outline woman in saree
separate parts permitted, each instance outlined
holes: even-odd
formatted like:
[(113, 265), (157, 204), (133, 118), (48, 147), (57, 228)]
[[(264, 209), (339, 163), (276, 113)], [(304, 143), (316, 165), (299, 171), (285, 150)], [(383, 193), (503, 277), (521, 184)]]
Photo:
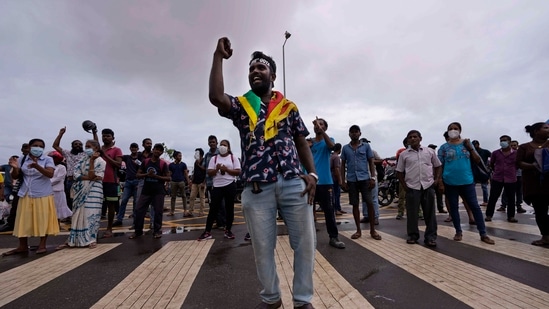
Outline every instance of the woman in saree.
[(94, 140), (88, 140), (85, 145), (85, 151), (87, 155), (79, 164), (74, 171), (74, 181), (73, 188), (75, 193), (73, 201), (73, 214), (70, 234), (66, 243), (57, 248), (62, 249), (68, 247), (84, 247), (95, 248), (97, 244), (98, 233), (99, 231), (103, 198), (102, 179), (104, 174), (106, 163), (101, 157), (99, 152), (100, 146), (98, 142)]

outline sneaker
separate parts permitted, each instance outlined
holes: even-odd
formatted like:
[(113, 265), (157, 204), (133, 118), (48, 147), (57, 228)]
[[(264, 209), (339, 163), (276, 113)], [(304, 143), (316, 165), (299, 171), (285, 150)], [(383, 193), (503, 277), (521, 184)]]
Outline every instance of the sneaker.
[(210, 232), (205, 231), (205, 232), (202, 233), (198, 239), (198, 241), (204, 240), (211, 239), (213, 238)]
[(112, 226), (114, 227), (118, 226), (122, 226), (123, 225), (122, 221), (116, 220), (118, 221), (113, 222)]
[(235, 235), (229, 230), (225, 230), (224, 237), (228, 239), (235, 239)]
[(344, 249), (345, 248), (345, 244), (338, 239), (337, 237), (332, 237), (334, 238), (330, 238), (329, 245), (336, 248), (340, 249)]
[(527, 212), (524, 208), (520, 207), (517, 207), (517, 213), (526, 213)]
[(245, 237), (244, 238), (245, 241), (250, 241), (251, 239), (250, 233), (246, 233)]

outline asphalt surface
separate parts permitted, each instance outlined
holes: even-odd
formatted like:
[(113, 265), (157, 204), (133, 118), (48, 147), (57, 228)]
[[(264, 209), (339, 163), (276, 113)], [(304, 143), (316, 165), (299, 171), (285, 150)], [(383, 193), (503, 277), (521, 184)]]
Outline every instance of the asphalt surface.
[[(452, 241), (452, 224), (444, 222), (447, 214), (437, 214), (439, 236), (435, 250), (421, 244), (406, 245), (406, 220), (396, 220), (396, 203), (381, 209), (380, 224), (377, 228), (384, 238), (378, 242), (369, 237), (368, 224), (362, 224), (363, 235), (360, 241), (351, 240), (349, 236), (355, 229), (346, 194), (342, 194), (342, 206), (348, 213), (337, 217), (341, 240), (346, 244), (346, 249), (337, 249), (329, 246), (322, 212), (317, 212), (317, 256), (324, 258), (339, 275), (367, 301), (362, 307), (387, 308), (476, 308), (515, 307), (532, 308), (545, 306), (529, 302), (532, 294), (542, 297), (549, 292), (549, 249), (531, 246), (530, 242), (539, 238), (531, 207), (526, 206), (527, 214), (517, 214), (520, 223), (507, 224), (504, 213), (496, 212), (493, 222), (487, 224), (488, 234), (497, 240), (494, 247), (480, 242), (475, 226), (469, 225), (465, 212), (461, 211), (462, 225), (465, 233), (463, 242)], [(66, 261), (68, 271), (57, 275), (5, 303), (2, 308), (90, 308), (146, 263), (149, 258), (172, 242), (196, 240), (203, 230), (206, 217), (183, 218), (181, 203), (179, 199), (175, 217), (164, 216), (163, 237), (155, 240), (150, 234), (137, 240), (129, 240), (131, 219), (125, 219), (124, 226), (115, 229), (114, 238), (100, 239), (99, 245), (112, 243), (115, 247), (75, 267), (69, 267), (74, 261)], [(236, 206), (236, 223), (233, 229), (236, 240), (223, 239), (223, 230), (214, 230), (210, 248), (200, 266), (195, 278), (190, 283), (182, 304), (174, 304), (182, 308), (254, 308), (260, 301), (258, 294), (260, 289), (256, 274), (252, 246), (243, 236), (247, 233), (239, 205)], [(68, 249), (56, 251), (56, 247), (65, 241), (66, 234), (48, 238), (48, 253), (40, 255), (35, 254), (38, 238), (30, 238), (31, 250), (26, 254), (0, 257), (0, 279), (10, 278), (11, 282), (4, 281), (0, 288), (0, 302), (8, 297), (17, 282), (24, 281), (24, 287), (36, 282), (36, 278), (29, 279), (34, 270), (47, 270), (50, 265), (44, 262), (48, 256), (62, 260), (65, 250), (82, 250), (86, 253), (97, 249)], [(174, 283), (169, 272), (161, 281), (153, 279), (161, 274), (152, 274), (144, 284), (155, 285), (159, 289), (169, 289)], [(0, 251), (17, 246), (17, 239), (7, 232), (0, 235)], [(467, 289), (472, 283), (470, 278), (460, 276), (467, 273), (480, 282), (479, 297), (471, 298)], [(502, 290), (482, 281), (489, 277), (496, 281), (504, 281), (508, 289)], [(280, 238), (287, 234), (282, 222), (278, 230)], [(532, 258), (521, 255), (525, 250), (533, 249)], [(163, 307), (133, 304), (122, 307)], [(427, 273), (432, 270), (435, 275), (427, 279)], [(450, 271), (458, 264), (458, 271)], [(421, 235), (424, 228), (420, 220)], [(292, 308), (285, 303), (285, 308)]]

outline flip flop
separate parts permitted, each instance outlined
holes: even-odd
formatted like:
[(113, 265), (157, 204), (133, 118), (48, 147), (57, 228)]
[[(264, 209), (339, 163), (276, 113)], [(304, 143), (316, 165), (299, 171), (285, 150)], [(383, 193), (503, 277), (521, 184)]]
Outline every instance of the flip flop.
[(66, 248), (70, 248), (70, 247), (67, 243), (63, 243), (65, 244), (62, 244), (55, 248), (57, 249), (54, 250), (62, 250)]
[(29, 251), (27, 250), (22, 250), (15, 249), (2, 253), (2, 256), (9, 256), (17, 254), (25, 253)]
[(351, 237), (351, 239), (357, 239), (361, 237), (361, 233), (354, 233)]

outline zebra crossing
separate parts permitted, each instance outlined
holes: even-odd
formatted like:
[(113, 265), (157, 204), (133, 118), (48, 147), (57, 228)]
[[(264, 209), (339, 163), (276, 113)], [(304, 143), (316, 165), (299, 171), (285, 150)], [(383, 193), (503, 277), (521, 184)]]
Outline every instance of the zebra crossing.
[[(488, 233), (496, 242), (495, 246), (481, 242), (476, 227), (463, 224), (463, 239), (460, 243), (452, 240), (455, 231), (451, 223), (443, 223), (444, 216), (438, 215), (438, 247), (434, 249), (418, 244), (410, 245), (405, 243), (406, 220), (394, 220), (395, 210), (390, 207), (382, 210), (378, 232), (384, 238), (380, 241), (373, 240), (366, 232), (358, 240), (350, 240), (355, 228), (349, 216), (340, 218), (340, 237), (348, 246), (343, 250), (329, 247), (324, 224), (318, 223), (314, 278), (315, 290), (313, 301), (314, 308), (549, 308), (549, 248), (532, 246), (529, 242), (539, 237), (539, 232), (531, 214), (522, 216), (519, 223), (509, 223), (498, 217), (487, 224)], [(253, 308), (258, 302), (259, 285), (256, 276), (251, 244), (242, 239), (246, 231), (243, 224), (233, 229), (239, 238), (235, 240), (223, 240), (222, 231), (214, 231), (214, 240), (196, 242), (200, 230), (176, 234), (167, 234), (160, 240), (144, 237), (138, 241), (130, 240), (123, 234), (99, 243), (96, 249), (67, 249), (40, 256), (33, 253), (0, 258), (0, 308)], [(282, 293), (283, 308), (292, 308), (293, 255), (285, 228), (280, 226), (275, 255)], [(7, 235), (0, 235), (0, 253), (13, 248), (16, 242)], [(64, 240), (64, 236), (56, 236), (49, 246)]]

